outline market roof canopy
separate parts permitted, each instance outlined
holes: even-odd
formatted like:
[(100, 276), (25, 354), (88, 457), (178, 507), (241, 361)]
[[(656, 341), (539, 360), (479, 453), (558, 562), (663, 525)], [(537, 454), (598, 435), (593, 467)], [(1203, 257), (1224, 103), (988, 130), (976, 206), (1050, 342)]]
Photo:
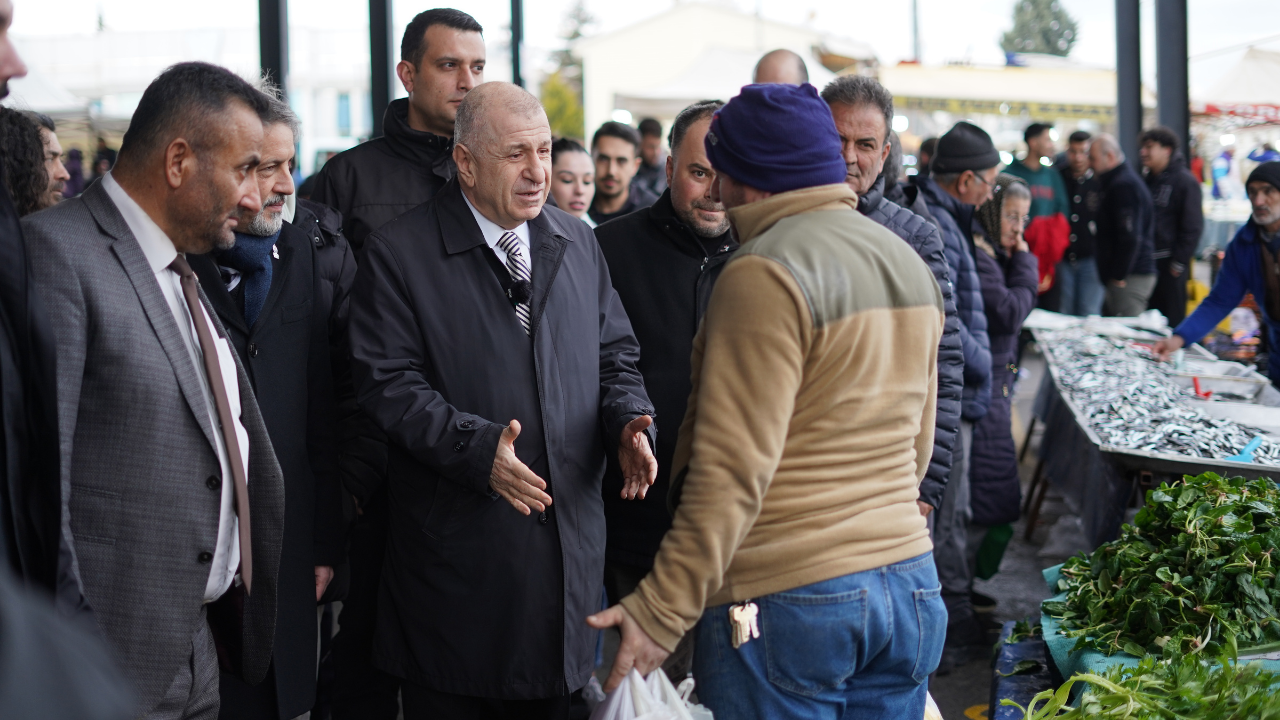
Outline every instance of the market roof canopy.
[(1229, 115), (1280, 123), (1280, 52), (1250, 48), (1236, 65), (1222, 77), (1217, 84), (1202, 97), (1196, 99), (1195, 111), (1208, 115)]
[[(751, 82), (755, 66), (760, 58), (760, 52), (721, 48), (709, 48), (702, 53), (683, 74), (672, 81), (657, 88), (615, 95), (615, 107), (627, 110), (638, 116), (673, 117), (690, 104), (701, 100), (716, 99), (727, 101), (738, 94), (742, 86)], [(800, 52), (805, 57), (810, 83), (820, 89), (837, 76), (814, 60), (811, 53)]]
[[(1028, 114), (1034, 117), (1092, 119), (1105, 122), (1114, 118), (1116, 98), (1116, 75), (1113, 70), (1071, 66), (1035, 67), (962, 65), (935, 67), (904, 63), (880, 69), (879, 81), (893, 93), (896, 108), (929, 111), (945, 111), (960, 115), (983, 114)], [(1143, 88), (1143, 105), (1154, 106), (1154, 97)]]

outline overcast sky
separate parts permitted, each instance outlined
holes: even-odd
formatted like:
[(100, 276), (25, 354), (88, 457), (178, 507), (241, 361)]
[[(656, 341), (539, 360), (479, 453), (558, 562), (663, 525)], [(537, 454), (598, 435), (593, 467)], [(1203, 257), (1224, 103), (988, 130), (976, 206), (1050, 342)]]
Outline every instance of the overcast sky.
[[(150, 30), (170, 28), (243, 27), (252, 32), (257, 20), (257, 0), (220, 0), (216, 3), (167, 0), (14, 0), (15, 19), (12, 31), (16, 36), (91, 33), (96, 29), (100, 12), (106, 27), (123, 30)], [(882, 63), (888, 64), (912, 57), (910, 1), (899, 0), (719, 0), (725, 4), (783, 22), (810, 26), (871, 44)], [(1189, 41), (1192, 94), (1209, 87), (1241, 57), (1244, 48), (1206, 58), (1197, 55), (1267, 38), (1260, 46), (1280, 51), (1280, 3), (1275, 0), (1189, 0), (1190, 26)], [(1011, 27), (1013, 0), (918, 0), (924, 61), (930, 65), (965, 59), (978, 63), (1003, 63), (1003, 56), (998, 44), (1001, 33)], [(1113, 67), (1115, 54), (1114, 0), (1059, 0), (1079, 24), (1079, 38), (1071, 57), (1090, 64)], [(525, 0), (527, 75), (534, 75), (547, 53), (559, 47), (563, 19), (575, 0)], [(318, 27), (348, 28), (367, 24), (367, 3), (357, 0), (289, 0), (291, 23)], [(612, 0), (586, 0), (586, 8), (598, 21), (592, 32), (608, 32), (671, 8), (673, 0), (656, 0), (645, 4)], [(473, 14), (485, 27), (490, 46), (502, 43), (510, 21), (509, 0), (462, 0), (455, 6)], [(1143, 0), (1143, 78), (1154, 85), (1154, 0)], [(408, 0), (393, 0), (395, 25), (401, 28), (414, 14), (432, 5)]]

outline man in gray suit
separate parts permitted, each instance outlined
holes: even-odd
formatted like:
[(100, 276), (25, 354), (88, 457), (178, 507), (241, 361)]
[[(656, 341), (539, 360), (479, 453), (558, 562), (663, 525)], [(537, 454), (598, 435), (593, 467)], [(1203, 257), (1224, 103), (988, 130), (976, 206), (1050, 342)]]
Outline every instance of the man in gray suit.
[[(73, 570), (96, 622), (138, 690), (143, 718), (217, 718), (220, 663), (253, 684), (265, 678), (271, 655), (284, 505), (283, 478), (246, 375), (184, 256), (231, 245), (239, 208), (255, 214), (262, 205), (255, 174), (267, 99), (228, 70), (203, 63), (183, 63), (167, 69), (146, 90), (125, 136), (115, 168), (80, 196), (23, 220), (38, 291), (48, 306), (56, 341), (64, 534), (74, 553)], [(225, 622), (211, 624), (206, 608), (218, 599)]]

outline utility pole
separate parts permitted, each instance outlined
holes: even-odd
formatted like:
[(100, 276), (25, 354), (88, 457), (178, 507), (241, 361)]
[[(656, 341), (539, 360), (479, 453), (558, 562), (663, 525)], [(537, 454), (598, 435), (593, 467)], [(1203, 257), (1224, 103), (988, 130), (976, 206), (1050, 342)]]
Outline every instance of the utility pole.
[(918, 0), (912, 0), (912, 21), (913, 43), (913, 55), (916, 63), (922, 63), (922, 56), (920, 36), (920, 26), (919, 17)]
[(1156, 5), (1156, 48), (1158, 115), (1159, 123), (1172, 129), (1179, 139), (1181, 149), (1185, 157), (1190, 157), (1189, 144), (1188, 41), (1188, 16), (1186, 0), (1160, 0)]
[(1129, 162), (1136, 163), (1138, 159), (1137, 139), (1142, 129), (1141, 75), (1140, 44), (1139, 0), (1116, 0), (1117, 96), (1117, 139)]
[(264, 74), (268, 75), (280, 88), (282, 92), (287, 93), (288, 65), (288, 37), (287, 0), (259, 0), (260, 67)]
[(370, 95), (372, 127), (370, 137), (380, 137), (383, 133), (383, 117), (392, 97), (392, 70), (390, 38), (391, 38), (391, 25), (390, 0), (369, 0)]
[(512, 83), (524, 88), (524, 81), (521, 70), (521, 47), (523, 40), (523, 0), (511, 0), (511, 49), (512, 71)]

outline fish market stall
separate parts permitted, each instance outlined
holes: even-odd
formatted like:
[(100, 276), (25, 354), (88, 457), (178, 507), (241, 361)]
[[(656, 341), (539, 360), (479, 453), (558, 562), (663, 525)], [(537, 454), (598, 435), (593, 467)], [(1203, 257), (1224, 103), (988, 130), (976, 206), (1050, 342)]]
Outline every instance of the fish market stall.
[(1036, 473), (1028, 499), (1029, 533), (1049, 482), (1061, 492), (1070, 509), (1080, 517), (1085, 536), (1093, 547), (1117, 536), (1131, 500), (1161, 481), (1208, 472), (1280, 479), (1280, 408), (1267, 405), (1280, 398), (1267, 380), (1242, 364), (1220, 362), (1196, 345), (1177, 364), (1156, 362), (1149, 345), (1161, 336), (1108, 319), (1076, 320), (1056, 328), (1037, 327), (1032, 333), (1048, 364), (1035, 404), (1035, 417), (1045, 428)]

